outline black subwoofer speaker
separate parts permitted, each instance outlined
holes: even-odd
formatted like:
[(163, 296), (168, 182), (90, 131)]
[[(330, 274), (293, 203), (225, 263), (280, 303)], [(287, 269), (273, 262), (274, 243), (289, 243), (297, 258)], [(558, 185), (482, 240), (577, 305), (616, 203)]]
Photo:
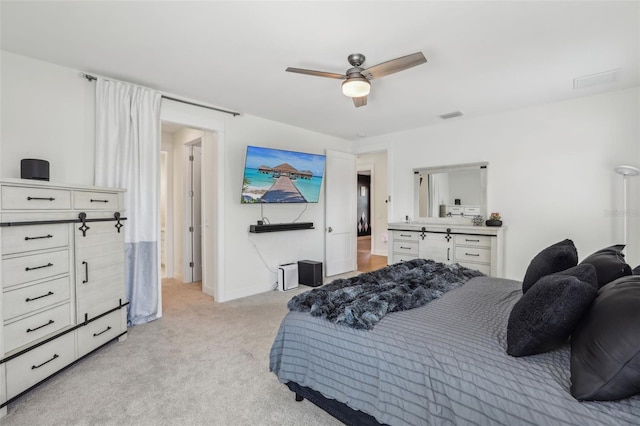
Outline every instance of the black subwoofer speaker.
[(305, 285), (313, 287), (319, 286), (323, 284), (323, 279), (322, 262), (313, 261), (309, 260), (302, 260), (298, 262), (298, 279), (299, 283)]
[(35, 159), (21, 159), (21, 179), (31, 179), (49, 181), (49, 162), (45, 160)]

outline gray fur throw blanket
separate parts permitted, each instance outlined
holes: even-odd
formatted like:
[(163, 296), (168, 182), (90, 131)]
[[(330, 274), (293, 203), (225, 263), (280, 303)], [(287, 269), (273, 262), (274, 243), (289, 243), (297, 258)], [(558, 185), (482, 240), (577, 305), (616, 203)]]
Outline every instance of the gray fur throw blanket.
[(480, 272), (456, 264), (446, 264), (424, 259), (415, 259), (410, 261), (394, 264), (375, 271), (364, 273), (348, 279), (338, 279), (321, 287), (294, 296), (288, 303), (289, 311), (308, 312), (313, 316), (321, 317), (333, 322), (359, 329), (369, 330), (388, 313), (406, 310), (422, 306), (432, 300), (439, 298), (445, 293), (461, 286), (471, 278), (485, 275)]

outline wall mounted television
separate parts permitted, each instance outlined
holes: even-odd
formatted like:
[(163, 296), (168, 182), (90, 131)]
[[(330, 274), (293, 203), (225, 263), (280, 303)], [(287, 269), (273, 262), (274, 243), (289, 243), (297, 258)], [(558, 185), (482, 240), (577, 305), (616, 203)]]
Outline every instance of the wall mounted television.
[(246, 152), (244, 173), (243, 178), (241, 204), (263, 203), (318, 203), (323, 178), (326, 156), (322, 155), (254, 146), (248, 146)]

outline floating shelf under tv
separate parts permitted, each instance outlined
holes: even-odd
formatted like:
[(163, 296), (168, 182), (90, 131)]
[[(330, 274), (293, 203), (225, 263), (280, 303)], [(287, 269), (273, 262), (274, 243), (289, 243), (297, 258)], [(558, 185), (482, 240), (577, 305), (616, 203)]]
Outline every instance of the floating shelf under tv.
[(298, 230), (315, 229), (312, 222), (297, 222), (293, 223), (286, 223), (254, 225), (250, 225), (249, 232), (252, 233), (257, 233), (274, 232), (285, 231)]

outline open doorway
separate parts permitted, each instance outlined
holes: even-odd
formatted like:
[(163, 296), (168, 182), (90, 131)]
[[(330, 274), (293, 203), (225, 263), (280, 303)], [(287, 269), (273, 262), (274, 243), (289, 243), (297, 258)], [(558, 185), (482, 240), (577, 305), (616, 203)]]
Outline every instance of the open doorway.
[(388, 193), (387, 186), (387, 151), (373, 152), (356, 156), (356, 166), (358, 177), (357, 197), (358, 201), (358, 220), (356, 224), (358, 234), (357, 255), (358, 271), (365, 272), (375, 270), (387, 265), (387, 220), (388, 216), (387, 207)]
[(162, 281), (160, 285), (161, 298), (164, 312), (173, 305), (172, 294), (180, 294), (177, 287), (189, 284), (193, 291), (204, 292), (203, 253), (204, 238), (202, 234), (204, 210), (203, 165), (203, 144), (211, 133), (162, 120), (161, 147), (160, 205), (161, 215), (160, 227)]

